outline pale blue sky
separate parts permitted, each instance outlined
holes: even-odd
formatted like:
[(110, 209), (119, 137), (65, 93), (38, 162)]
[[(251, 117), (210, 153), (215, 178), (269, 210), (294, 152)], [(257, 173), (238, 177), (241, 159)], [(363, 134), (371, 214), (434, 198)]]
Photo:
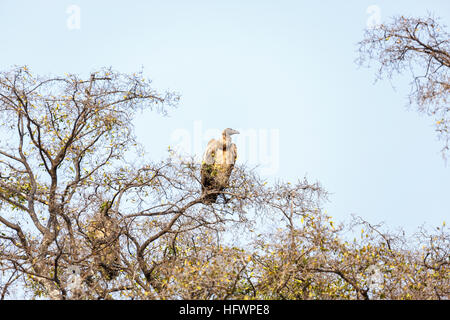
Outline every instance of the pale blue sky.
[[(446, 166), (439, 152), (441, 145), (436, 139), (431, 119), (406, 110), (408, 79), (404, 77), (395, 80), (396, 91), (387, 81), (373, 84), (375, 69), (358, 69), (354, 62), (357, 42), (361, 39), (369, 15), (366, 11), (370, 5), (378, 5), (382, 22), (396, 14), (425, 15), (428, 10), (441, 17), (445, 24), (450, 25), (450, 1), (144, 1), (34, 1), (2, 0), (0, 4), (0, 69), (4, 70), (15, 64), (28, 65), (35, 74), (61, 74), (65, 72), (88, 74), (96, 68), (110, 66), (119, 71), (135, 72), (143, 65), (145, 74), (153, 80), (156, 88), (176, 90), (181, 93), (182, 99), (178, 109), (171, 111), (169, 119), (153, 114), (142, 114), (137, 122), (137, 134), (146, 147), (150, 157), (157, 160), (165, 156), (167, 147), (173, 143), (171, 136), (178, 130), (194, 131), (195, 123), (201, 122), (203, 130), (230, 127), (243, 130), (276, 129), (279, 133), (279, 168), (276, 174), (267, 177), (293, 181), (306, 175), (311, 180), (318, 180), (332, 194), (326, 207), (329, 214), (339, 220), (348, 219), (352, 212), (374, 222), (384, 221), (394, 228), (400, 226), (411, 232), (420, 224), (437, 225), (450, 218), (450, 165)], [(67, 26), (67, 7), (77, 5), (81, 10), (80, 29), (70, 30)], [(206, 145), (208, 136), (199, 143)]]

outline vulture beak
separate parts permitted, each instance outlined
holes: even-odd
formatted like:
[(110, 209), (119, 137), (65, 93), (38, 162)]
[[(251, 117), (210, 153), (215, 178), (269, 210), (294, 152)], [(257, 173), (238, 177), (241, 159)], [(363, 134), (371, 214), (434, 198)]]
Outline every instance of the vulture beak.
[(231, 129), (229, 133), (231, 135), (236, 134), (240, 134), (240, 132), (236, 130), (232, 129)]

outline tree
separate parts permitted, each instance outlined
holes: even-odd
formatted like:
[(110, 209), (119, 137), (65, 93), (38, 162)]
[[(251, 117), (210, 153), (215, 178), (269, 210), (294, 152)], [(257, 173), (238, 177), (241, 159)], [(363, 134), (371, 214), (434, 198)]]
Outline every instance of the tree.
[(359, 57), (357, 61), (361, 66), (375, 60), (378, 64), (377, 78), (386, 77), (390, 78), (395, 74), (400, 74), (408, 70), (412, 77), (409, 99), (410, 104), (415, 105), (418, 111), (434, 118), (436, 130), (439, 138), (443, 141), (444, 145), (441, 151), (444, 158), (449, 154), (450, 130), (450, 109), (448, 105), (448, 98), (450, 91), (450, 77), (449, 73), (450, 63), (450, 40), (449, 33), (445, 30), (446, 26), (440, 24), (439, 20), (430, 15), (423, 18), (394, 17), (390, 23), (367, 29), (363, 40), (359, 42)]
[[(22, 294), (29, 298), (72, 299), (250, 299), (405, 299), (412, 298), (443, 299), (449, 297), (449, 272), (450, 237), (445, 224), (430, 234), (422, 229), (414, 245), (401, 234), (392, 234), (357, 218), (349, 225), (335, 224), (322, 208), (328, 195), (319, 184), (307, 181), (267, 183), (253, 170), (241, 165), (235, 166), (225, 191), (227, 202), (220, 197), (216, 203), (204, 203), (201, 189), (200, 164), (191, 159), (179, 158), (172, 152), (166, 160), (154, 163), (142, 155), (143, 149), (133, 135), (133, 117), (138, 110), (152, 109), (163, 114), (178, 102), (179, 96), (172, 92), (161, 94), (140, 73), (129, 75), (106, 69), (93, 73), (87, 80), (73, 74), (60, 77), (40, 77), (32, 75), (26, 67), (18, 67), (0, 74), (0, 112), (1, 130), (0, 155), (0, 294), (2, 300)], [(351, 228), (364, 228), (358, 240), (348, 241)]]

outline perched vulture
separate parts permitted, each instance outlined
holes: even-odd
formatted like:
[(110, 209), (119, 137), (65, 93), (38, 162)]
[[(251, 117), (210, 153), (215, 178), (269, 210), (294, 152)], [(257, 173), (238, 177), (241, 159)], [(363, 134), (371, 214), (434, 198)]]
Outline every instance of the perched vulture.
[(235, 144), (231, 140), (231, 135), (235, 134), (239, 134), (239, 131), (228, 128), (223, 131), (221, 140), (211, 139), (208, 144), (202, 160), (201, 173), (201, 178), (203, 202), (207, 204), (215, 202), (220, 192), (227, 187), (229, 178), (233, 169), (237, 155), (237, 149)]

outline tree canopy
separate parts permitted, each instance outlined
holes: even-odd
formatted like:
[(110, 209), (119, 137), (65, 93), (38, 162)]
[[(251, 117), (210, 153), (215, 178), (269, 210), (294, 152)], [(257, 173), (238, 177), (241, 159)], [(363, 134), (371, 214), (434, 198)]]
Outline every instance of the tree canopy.
[(320, 184), (303, 178), (294, 183), (284, 182), (269, 183), (260, 177), (254, 169), (237, 164), (225, 192), (228, 200), (204, 205), (201, 198), (200, 164), (191, 159), (178, 159), (174, 153), (158, 163), (142, 157), (142, 147), (133, 134), (133, 118), (139, 110), (151, 110), (163, 115), (179, 101), (179, 95), (173, 92), (162, 93), (154, 89), (151, 81), (144, 79), (142, 72), (125, 74), (109, 69), (100, 70), (85, 78), (70, 73), (59, 77), (33, 75), (27, 67), (16, 67), (0, 73), (0, 269), (0, 298), (5, 299), (23, 296), (30, 298), (71, 299), (441, 299), (449, 297), (449, 270), (450, 242), (448, 228), (445, 224), (430, 232), (422, 228), (410, 239), (401, 232), (392, 232), (356, 217), (347, 224), (336, 222), (322, 209), (328, 195)]

